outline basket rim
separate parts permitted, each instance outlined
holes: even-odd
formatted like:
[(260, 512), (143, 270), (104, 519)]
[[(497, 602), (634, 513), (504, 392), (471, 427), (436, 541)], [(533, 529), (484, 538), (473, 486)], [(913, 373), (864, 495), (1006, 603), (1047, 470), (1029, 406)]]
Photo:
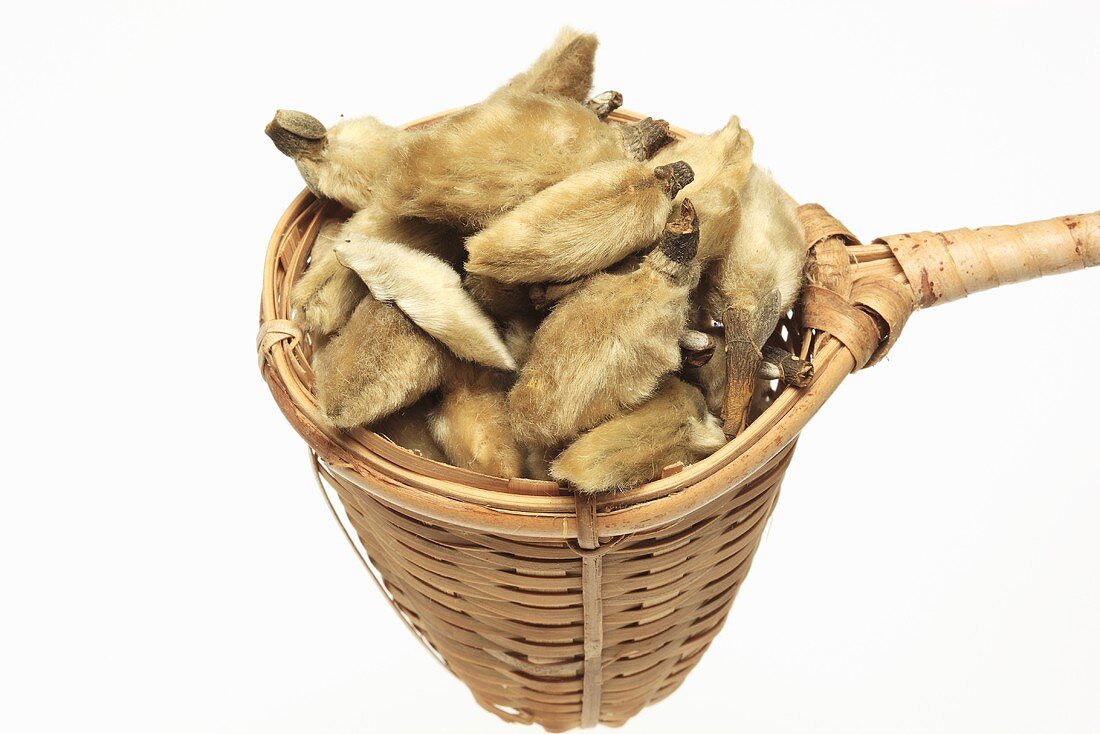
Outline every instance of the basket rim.
[[(572, 492), (547, 494), (523, 492), (507, 479), (488, 477), (475, 472), (428, 460), (363, 427), (345, 431), (325, 425), (293, 356), (299, 340), (292, 338), (278, 341), (264, 350), (261, 371), (285, 417), (335, 475), (386, 503), (431, 520), (481, 532), (555, 541), (578, 538), (576, 502)], [(608, 537), (640, 532), (666, 525), (718, 499), (758, 475), (785, 467), (800, 431), (856, 365), (854, 355), (828, 334), (820, 334), (815, 356), (815, 376), (806, 388), (786, 386), (742, 433), (713, 454), (671, 475), (632, 489), (593, 497), (600, 517), (600, 535)], [(277, 303), (276, 284), (282, 267), (297, 277), (302, 268), (304, 255), (300, 250), (291, 263), (279, 257), (286, 235), (311, 209), (315, 217), (303, 239), (312, 239), (322, 220), (323, 204), (306, 188), (289, 205), (275, 226), (265, 258), (259, 325), (291, 318), (286, 305)], [(429, 125), (458, 110), (447, 110), (406, 123), (405, 129)], [(619, 108), (609, 118), (616, 122), (636, 122), (648, 116)], [(672, 126), (675, 137), (687, 137), (693, 133)]]

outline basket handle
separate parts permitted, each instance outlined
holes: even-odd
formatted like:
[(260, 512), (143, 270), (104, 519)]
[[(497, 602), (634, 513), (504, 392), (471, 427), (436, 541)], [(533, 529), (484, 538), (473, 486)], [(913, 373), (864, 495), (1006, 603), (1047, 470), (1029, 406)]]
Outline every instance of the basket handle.
[(965, 228), (941, 232), (920, 232), (879, 238), (873, 243), (888, 246), (902, 269), (913, 292), (915, 307), (922, 308), (962, 298), (971, 293), (1007, 284), (1098, 265), (1100, 261), (1100, 211), (1011, 226), (982, 227), (974, 230)]
[(904, 234), (879, 238), (867, 247), (819, 204), (804, 204), (798, 210), (809, 248), (799, 312), (804, 333), (826, 333), (839, 340), (852, 354), (854, 371), (877, 363), (889, 352), (913, 310), (961, 298), (971, 293), (1002, 285), (1100, 264), (1100, 212), (1058, 218), (1019, 225)]

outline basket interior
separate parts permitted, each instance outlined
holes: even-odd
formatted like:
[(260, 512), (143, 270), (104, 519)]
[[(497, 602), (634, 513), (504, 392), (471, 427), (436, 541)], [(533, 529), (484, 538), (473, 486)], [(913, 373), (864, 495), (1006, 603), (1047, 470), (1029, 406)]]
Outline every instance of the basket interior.
[[(264, 350), (263, 375), (288, 421), (325, 461), (363, 476), (389, 479), (375, 488), (390, 501), (439, 520), (468, 524), (471, 529), (532, 537), (577, 537), (576, 509), (572, 493), (552, 482), (489, 476), (426, 459), (365, 428), (342, 430), (327, 425), (315, 403), (310, 357), (313, 346), (308, 334), (276, 341)], [(661, 478), (629, 490), (605, 494), (595, 500), (609, 534), (631, 532), (671, 522), (712, 501), (752, 475), (797, 438), (798, 432), (852, 369), (850, 354), (826, 333), (813, 336), (814, 381), (805, 389), (761, 383), (753, 408), (754, 419), (741, 434), (707, 458), (683, 468), (673, 467)], [(260, 324), (290, 324), (289, 294), (294, 282), (307, 267), (311, 245), (324, 222), (347, 214), (333, 203), (320, 201), (304, 190), (286, 210), (272, 237), (266, 261)], [(803, 349), (811, 335), (800, 331), (797, 318), (789, 313), (779, 324), (769, 343), (795, 351)], [(621, 113), (620, 120), (640, 119), (635, 113)]]

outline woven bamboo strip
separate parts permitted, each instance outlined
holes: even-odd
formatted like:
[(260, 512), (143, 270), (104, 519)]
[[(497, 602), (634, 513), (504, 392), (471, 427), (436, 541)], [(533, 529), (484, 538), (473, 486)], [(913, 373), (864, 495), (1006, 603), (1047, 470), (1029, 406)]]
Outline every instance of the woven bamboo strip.
[(581, 551), (582, 575), (583, 631), (584, 638), (583, 649), (584, 662), (583, 667), (582, 700), (580, 725), (587, 728), (599, 724), (603, 687), (603, 672), (602, 668), (604, 637), (603, 560), (600, 546), (596, 507), (590, 496), (576, 495), (575, 500), (577, 509), (578, 527), (577, 545)]

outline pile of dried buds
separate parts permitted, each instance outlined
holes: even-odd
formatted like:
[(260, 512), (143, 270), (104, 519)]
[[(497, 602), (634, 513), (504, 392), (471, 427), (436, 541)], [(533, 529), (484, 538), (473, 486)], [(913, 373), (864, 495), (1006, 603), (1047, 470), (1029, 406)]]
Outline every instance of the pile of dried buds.
[(590, 95), (597, 39), (568, 29), (531, 66), (481, 102), (414, 131), (390, 127), (371, 117), (343, 120), (329, 129), (304, 112), (279, 111), (266, 130), (278, 149), (293, 159), (312, 192), (354, 212), (345, 222), (329, 221), (314, 243), (309, 266), (292, 291), (293, 318), (313, 336), (317, 402), (335, 427), (365, 426), (426, 457), (490, 475), (555, 479), (586, 493), (629, 488), (658, 477), (663, 466), (707, 457), (744, 427), (757, 379), (804, 373), (806, 365), (763, 344), (798, 295), (805, 245), (792, 201), (752, 159), (753, 140), (735, 117), (714, 134), (673, 140), (663, 120), (617, 123), (608, 117), (623, 102), (619, 92)]

